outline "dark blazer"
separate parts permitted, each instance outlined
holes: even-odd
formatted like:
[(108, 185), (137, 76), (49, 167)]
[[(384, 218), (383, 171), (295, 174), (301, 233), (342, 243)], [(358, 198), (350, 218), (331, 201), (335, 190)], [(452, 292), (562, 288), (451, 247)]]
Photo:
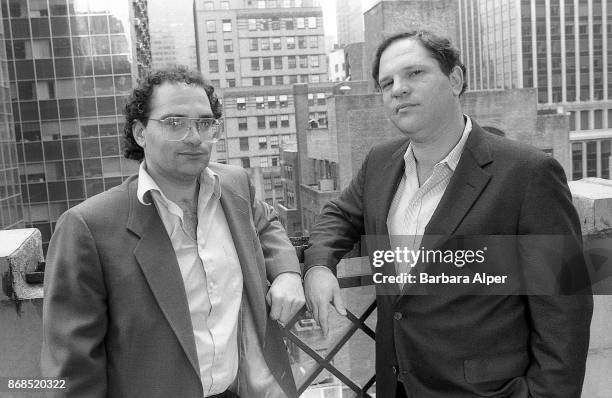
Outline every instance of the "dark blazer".
[[(572, 296), (550, 295), (465, 295), (461, 294), (427, 295), (390, 294), (377, 284), (376, 370), (377, 396), (394, 398), (397, 379), (403, 382), (410, 397), (454, 398), (463, 397), (579, 397), (583, 383), (593, 299), (589, 294)], [(425, 230), (424, 242), (432, 235), (520, 235), (555, 234), (567, 236), (573, 248), (581, 248), (580, 226), (563, 170), (557, 161), (534, 148), (487, 133), (475, 123), (458, 165), (440, 202)], [(388, 235), (386, 223), (390, 205), (404, 171), (404, 155), (409, 142), (404, 138), (373, 147), (356, 176), (338, 198), (325, 205), (310, 238), (310, 246), (305, 252), (306, 269), (316, 265), (326, 265), (334, 270), (337, 263), (362, 235)], [(581, 256), (574, 266), (584, 270), (584, 261)], [(385, 266), (388, 273), (395, 273), (392, 264)], [(374, 248), (367, 246), (371, 258)]]
[[(48, 250), (45, 278), (45, 295), (43, 311), (43, 332), (42, 371), (46, 377), (67, 377), (68, 390), (59, 392), (53, 396), (133, 398), (174, 397), (199, 398), (203, 396), (193, 332), (182, 278), (171, 242), (154, 205), (144, 206), (137, 199), (137, 176), (133, 176), (119, 186), (89, 199), (64, 213), (59, 220)], [(255, 334), (263, 347), (263, 355), (272, 374), (285, 392), (273, 396), (297, 396), (285, 346), (277, 323), (268, 318), (269, 311), (265, 299), (269, 282), (285, 271), (300, 272), (295, 251), (271, 207), (254, 199), (253, 191), (245, 171), (239, 167), (211, 164), (210, 168), (220, 176), (222, 204), (242, 268), (246, 298), (255, 324)], [(257, 395), (242, 392), (244, 397)], [(241, 358), (241, 370), (246, 358)], [(239, 330), (241, 336), (248, 331)], [(245, 350), (241, 343), (239, 351)]]

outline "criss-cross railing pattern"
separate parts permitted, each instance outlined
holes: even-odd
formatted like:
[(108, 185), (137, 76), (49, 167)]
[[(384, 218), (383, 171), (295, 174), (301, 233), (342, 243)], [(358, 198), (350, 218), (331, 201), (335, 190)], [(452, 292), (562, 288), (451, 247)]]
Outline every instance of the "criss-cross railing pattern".
[[(326, 347), (324, 355), (301, 338), (297, 323), (311, 317), (305, 306), (284, 328), (285, 336), (289, 346), (295, 345), (315, 362), (315, 366), (304, 379), (299, 381), (297, 387), (299, 395), (303, 394), (317, 379), (324, 370), (328, 372), (345, 385), (341, 389), (349, 388), (355, 393), (355, 397), (374, 397), (368, 392), (375, 383), (375, 370), (371, 368), (371, 377), (361, 385), (334, 365), (333, 360), (359, 329), (372, 339), (374, 345), (375, 333), (365, 322), (376, 309), (376, 302), (373, 300), (361, 315), (355, 314), (347, 309), (347, 318), (350, 322), (350, 326), (346, 329), (337, 341), (330, 347)], [(342, 289), (371, 285), (371, 277), (367, 275), (357, 275), (359, 276), (338, 277), (339, 284)], [(301, 263), (303, 258), (303, 251), (307, 243), (307, 238), (292, 238), (292, 242), (295, 247)]]

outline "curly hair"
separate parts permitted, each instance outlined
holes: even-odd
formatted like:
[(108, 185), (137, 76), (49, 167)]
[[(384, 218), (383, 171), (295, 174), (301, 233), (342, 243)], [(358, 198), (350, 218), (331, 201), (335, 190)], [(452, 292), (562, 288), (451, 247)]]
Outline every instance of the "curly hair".
[(132, 92), (124, 109), (126, 120), (125, 120), (123, 136), (123, 151), (126, 158), (141, 161), (144, 157), (144, 150), (136, 142), (134, 138), (132, 128), (135, 121), (139, 121), (146, 127), (150, 111), (150, 101), (154, 92), (154, 88), (161, 85), (166, 82), (177, 83), (182, 83), (203, 87), (210, 102), (211, 108), (215, 119), (221, 118), (222, 114), (222, 104), (214, 92), (214, 88), (207, 79), (204, 78), (200, 72), (191, 70), (184, 66), (178, 66), (172, 68), (153, 71), (142, 78), (138, 80), (138, 85)]
[(460, 52), (451, 42), (448, 38), (439, 36), (429, 31), (424, 30), (414, 31), (404, 32), (396, 34), (387, 38), (381, 43), (377, 49), (372, 67), (372, 74), (376, 87), (380, 88), (379, 83), (379, 76), (380, 60), (383, 52), (393, 43), (401, 39), (408, 38), (415, 40), (421, 44), (431, 55), (437, 61), (442, 72), (448, 76), (456, 65), (461, 69), (464, 75), (464, 81), (460, 96), (467, 90), (466, 72), (466, 68), (460, 59)]

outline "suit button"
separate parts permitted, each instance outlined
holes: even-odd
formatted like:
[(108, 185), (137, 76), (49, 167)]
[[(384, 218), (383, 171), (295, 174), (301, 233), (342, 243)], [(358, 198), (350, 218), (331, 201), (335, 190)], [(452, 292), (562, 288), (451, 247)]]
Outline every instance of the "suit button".
[(400, 320), (402, 319), (402, 314), (399, 312), (395, 312), (394, 315), (394, 319), (399, 321)]
[(397, 375), (398, 371), (398, 368), (396, 366), (392, 366), (392, 370), (394, 375)]

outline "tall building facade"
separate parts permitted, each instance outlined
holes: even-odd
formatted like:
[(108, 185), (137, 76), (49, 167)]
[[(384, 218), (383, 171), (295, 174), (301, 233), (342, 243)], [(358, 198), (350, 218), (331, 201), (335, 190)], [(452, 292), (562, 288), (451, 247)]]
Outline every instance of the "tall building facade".
[(459, 7), (458, 20), (460, 34), (458, 39), (467, 68), (469, 89), (478, 90), (516, 88), (536, 88), (538, 93), (538, 109), (545, 112), (560, 109), (569, 114), (572, 166), (571, 178), (597, 177), (610, 178), (612, 133), (612, 0), (458, 0)]
[(10, 229), (23, 227), (24, 222), (23, 218), (22, 203), (17, 162), (16, 144), (14, 131), (12, 111), (9, 88), (8, 65), (5, 48), (5, 36), (2, 17), (6, 11), (0, 7), (0, 229)]
[(197, 70), (194, 19), (194, 0), (175, 0), (170, 4), (161, 0), (149, 1), (148, 8), (149, 26), (151, 45), (152, 67), (158, 69), (179, 65), (184, 65)]
[(40, 228), (44, 245), (48, 242), (56, 221), (65, 210), (94, 195), (121, 183), (124, 178), (137, 170), (137, 163), (123, 158), (120, 138), (123, 128), (122, 108), (131, 89), (139, 66), (144, 71), (147, 67), (147, 48), (143, 45), (136, 51), (137, 35), (146, 34), (146, 2), (122, 0), (99, 1), (88, 0), (1, 0), (8, 59), (8, 71), (17, 145), (17, 155), (26, 226)]
[[(272, 203), (282, 198), (282, 189), (279, 156), (279, 149), (283, 144), (295, 142), (295, 113), (291, 84), (300, 83), (316, 83), (328, 81), (328, 74), (322, 12), (316, 1), (286, 0), (282, 1), (270, 0), (253, 1), (247, 0), (213, 1), (195, 0), (196, 40), (199, 69), (219, 90), (223, 100), (225, 135), (217, 144), (213, 159), (225, 163), (240, 165), (248, 169), (254, 181), (258, 197)], [(326, 122), (326, 116), (313, 111), (312, 117)], [(313, 98), (325, 98), (325, 92), (312, 93)]]
[(364, 41), (364, 21), (361, 1), (357, 0), (336, 0), (337, 40), (338, 45), (342, 46), (353, 43), (362, 42)]

